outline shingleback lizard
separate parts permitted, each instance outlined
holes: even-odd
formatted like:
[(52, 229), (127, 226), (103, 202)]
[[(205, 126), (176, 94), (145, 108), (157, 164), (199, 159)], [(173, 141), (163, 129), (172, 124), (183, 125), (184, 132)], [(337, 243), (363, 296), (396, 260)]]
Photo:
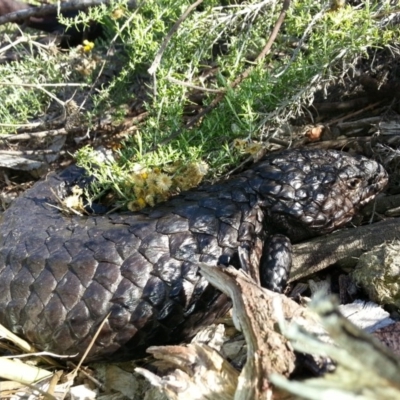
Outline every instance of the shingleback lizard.
[(248, 267), (246, 259), (254, 259), (262, 265), (261, 282), (277, 290), (284, 282), (290, 257), (285, 250), (291, 244), (281, 245), (282, 236), (277, 239), (277, 252), (266, 250), (273, 234), (279, 233), (297, 241), (312, 236), (328, 233), (346, 224), (361, 207), (371, 200), (387, 185), (387, 174), (381, 165), (364, 157), (331, 150), (309, 150), (303, 149), (271, 154), (242, 173), (212, 185), (204, 185), (176, 196), (166, 202), (138, 212), (86, 217), (65, 215), (51, 205), (57, 204), (54, 193), (61, 194), (82, 177), (82, 171), (75, 166), (36, 184), (16, 200), (2, 215), (0, 225), (0, 323), (28, 340), (37, 348), (63, 354), (82, 355), (102, 321), (109, 316), (90, 354), (91, 360), (110, 356), (114, 353), (125, 358), (134, 358), (150, 345), (177, 342), (194, 335), (199, 327), (209, 324), (229, 307), (229, 300), (198, 274), (197, 262)]

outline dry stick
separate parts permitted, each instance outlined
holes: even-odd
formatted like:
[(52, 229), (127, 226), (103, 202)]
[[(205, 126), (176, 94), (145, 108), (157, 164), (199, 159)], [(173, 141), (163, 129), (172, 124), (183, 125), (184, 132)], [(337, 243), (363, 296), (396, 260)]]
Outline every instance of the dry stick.
[(54, 150), (45, 149), (43, 150), (25, 150), (21, 151), (15, 150), (0, 150), (0, 155), (30, 155), (49, 154), (53, 154), (57, 153), (58, 155), (58, 152)]
[(0, 54), (2, 54), (9, 50), (9, 49), (14, 47), (18, 44), (21, 43), (28, 42), (28, 40), (26, 37), (22, 36), (18, 38), (10, 44), (5, 46), (0, 49)]
[[(255, 61), (257, 62), (263, 59), (269, 53), (274, 42), (276, 38), (280, 28), (283, 22), (290, 5), (290, 0), (284, 0), (283, 4), (282, 9), (275, 25), (271, 33), (268, 41), (264, 48), (261, 52), (257, 57)], [(214, 100), (203, 110), (189, 121), (184, 128), (187, 129), (192, 127), (204, 116), (214, 109), (215, 109), (225, 96), (226, 92), (224, 92), (216, 96)], [(251, 66), (238, 76), (238, 77), (230, 86), (231, 90), (232, 89), (239, 85), (242, 81), (248, 77), (254, 68), (254, 66)], [(170, 135), (168, 139), (166, 139), (158, 144), (157, 146), (164, 145), (172, 140), (182, 133), (182, 128)]]
[(43, 83), (39, 84), (29, 83), (6, 82), (0, 81), (0, 86), (14, 86), (12, 87), (18, 86), (31, 88), (44, 87), (63, 87), (61, 88), (68, 87), (87, 87), (91, 86), (89, 84), (81, 83)]
[(199, 86), (183, 81), (170, 77), (165, 78), (170, 82), (187, 87), (191, 89), (207, 92), (219, 94), (226, 93), (226, 91), (225, 89), (219, 90), (221, 89), (213, 89)]
[(356, 116), (370, 109), (374, 108), (378, 105), (384, 102), (382, 100), (369, 105), (368, 106), (342, 117), (329, 121), (324, 125), (331, 125), (347, 120)]
[[(44, 124), (43, 122), (35, 122), (37, 123), (21, 124), (16, 124), (0, 123), (0, 127), (5, 127), (20, 128), (35, 129), (40, 126)], [(3, 135), (0, 138), (1, 141), (4, 138)], [(12, 136), (11, 134), (10, 136)]]
[(76, 376), (86, 358), (93, 346), (106, 322), (107, 322), (110, 315), (112, 315), (110, 311), (99, 326), (88, 346), (77, 365), (74, 369), (71, 374), (73, 380)]
[(56, 5), (49, 5), (37, 7), (30, 8), (11, 13), (5, 15), (0, 17), (0, 25), (10, 22), (14, 22), (33, 17), (44, 16), (59, 11), (81, 10), (86, 9), (90, 7), (111, 3), (111, 0), (74, 0), (76, 1), (67, 2)]
[(65, 102), (64, 102), (60, 100), (54, 95), (39, 84), (38, 85), (26, 84), (19, 84), (19, 86), (26, 87), (35, 87), (40, 90), (42, 91), (55, 101), (60, 105), (63, 107), (65, 107)]
[(155, 73), (161, 61), (162, 56), (170, 41), (175, 32), (176, 32), (181, 24), (197, 6), (201, 4), (204, 0), (197, 0), (196, 2), (189, 6), (183, 14), (179, 18), (175, 23), (167, 35), (164, 39), (159, 50), (156, 55), (154, 60), (151, 66), (148, 70), (148, 74), (152, 75)]
[[(80, 368), (79, 372), (83, 375), (89, 380), (95, 384), (97, 388), (104, 392), (106, 391), (106, 386), (97, 379), (91, 375), (89, 374), (91, 373), (86, 372), (84, 368)], [(73, 366), (71, 367), (77, 368), (77, 365), (72, 362), (69, 363)]]
[[(19, 134), (0, 135), (0, 142), (3, 141), (15, 142), (16, 141), (29, 140), (35, 138), (35, 139), (47, 137), (52, 136), (56, 136), (67, 135), (70, 131), (66, 132), (65, 128), (60, 128), (62, 129), (57, 129), (49, 130), (38, 132), (26, 132)], [(0, 124), (0, 126), (5, 126), (1, 124)]]
[(36, 88), (42, 91), (55, 101), (64, 108), (65, 108), (65, 104), (68, 102), (64, 102), (58, 99), (57, 97), (47, 90), (40, 84), (34, 84), (18, 83), (16, 84), (12, 83), (0, 82), (0, 85), (5, 86), (16, 86), (32, 88)]

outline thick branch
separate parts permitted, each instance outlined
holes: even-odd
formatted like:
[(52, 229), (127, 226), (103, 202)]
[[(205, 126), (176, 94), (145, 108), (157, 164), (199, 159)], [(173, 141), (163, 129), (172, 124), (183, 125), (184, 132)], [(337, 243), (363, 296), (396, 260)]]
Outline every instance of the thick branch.
[(313, 239), (309, 241), (295, 245), (293, 248), (294, 252), (294, 258), (290, 281), (293, 281), (321, 270), (341, 260), (346, 259), (350, 261), (350, 259), (356, 260), (362, 253), (369, 250), (374, 246), (381, 244), (386, 241), (391, 241), (395, 239), (400, 239), (400, 221), (397, 217), (369, 225), (362, 226), (355, 229), (342, 230), (329, 235)]

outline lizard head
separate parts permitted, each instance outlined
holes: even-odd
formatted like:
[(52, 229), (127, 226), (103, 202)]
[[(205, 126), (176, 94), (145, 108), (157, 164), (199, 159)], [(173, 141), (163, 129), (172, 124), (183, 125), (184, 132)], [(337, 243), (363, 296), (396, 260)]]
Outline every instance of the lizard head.
[(261, 201), (261, 207), (265, 210), (268, 222), (274, 226), (280, 226), (279, 231), (300, 240), (303, 235), (301, 231), (307, 235), (328, 233), (342, 226), (351, 220), (360, 208), (374, 199), (376, 195), (384, 189), (388, 181), (388, 175), (384, 168), (378, 163), (363, 156), (353, 156), (347, 153), (333, 150), (318, 150), (301, 149), (282, 152), (277, 156), (268, 156), (255, 167), (258, 177), (256, 189), (260, 195)]

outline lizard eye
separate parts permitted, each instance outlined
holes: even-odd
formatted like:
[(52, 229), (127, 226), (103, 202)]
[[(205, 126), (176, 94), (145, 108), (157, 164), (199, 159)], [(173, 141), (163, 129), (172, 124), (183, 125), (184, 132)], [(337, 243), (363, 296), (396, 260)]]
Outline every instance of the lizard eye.
[(352, 178), (354, 179), (350, 179), (347, 184), (349, 189), (357, 189), (355, 188), (359, 187), (360, 183), (361, 183), (361, 179), (357, 178)]

